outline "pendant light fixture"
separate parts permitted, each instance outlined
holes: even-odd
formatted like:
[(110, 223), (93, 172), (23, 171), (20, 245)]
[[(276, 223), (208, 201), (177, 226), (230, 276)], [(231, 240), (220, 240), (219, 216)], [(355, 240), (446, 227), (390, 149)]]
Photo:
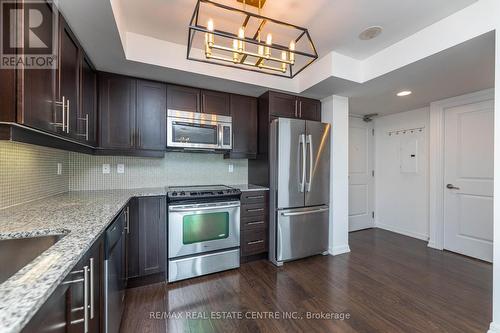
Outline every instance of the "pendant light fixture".
[[(259, 72), (274, 75), (292, 78), (303, 70), (318, 58), (314, 44), (307, 29), (266, 17), (261, 13), (265, 0), (236, 0), (242, 3), (242, 9), (234, 8), (209, 0), (198, 0), (189, 27), (187, 59)], [(247, 5), (257, 7), (257, 14), (247, 10)], [(260, 37), (265, 36), (265, 40)]]

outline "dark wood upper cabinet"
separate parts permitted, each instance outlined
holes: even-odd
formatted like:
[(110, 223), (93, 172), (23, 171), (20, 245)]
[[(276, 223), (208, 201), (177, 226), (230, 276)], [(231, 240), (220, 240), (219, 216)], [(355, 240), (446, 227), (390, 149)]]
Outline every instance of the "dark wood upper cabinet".
[(103, 148), (112, 149), (135, 149), (136, 108), (136, 80), (129, 77), (107, 73), (99, 73), (99, 146)]
[(255, 158), (257, 154), (257, 139), (258, 118), (257, 99), (253, 97), (231, 94), (230, 99), (230, 114), (232, 118), (233, 132), (233, 147), (228, 157), (233, 158)]
[(227, 93), (205, 90), (201, 90), (202, 106), (202, 112), (204, 113), (221, 115), (228, 116), (230, 115), (230, 95)]
[(167, 105), (166, 84), (142, 80), (137, 80), (137, 87), (137, 148), (149, 150), (166, 150), (166, 113)]
[(65, 108), (66, 112), (65, 118), (66, 124), (66, 129), (62, 132), (66, 135), (76, 139), (81, 139), (78, 135), (78, 122), (80, 102), (79, 99), (80, 77), (80, 47), (76, 38), (71, 31), (64, 18), (60, 15), (59, 27), (60, 27), (59, 50), (58, 84), (57, 87), (58, 93), (56, 98), (60, 101), (64, 99), (66, 104)]
[(298, 102), (299, 118), (307, 120), (317, 121), (321, 121), (321, 101), (307, 98), (299, 97)]
[(197, 112), (201, 112), (200, 95), (200, 89), (193, 88), (181, 86), (172, 85), (168, 85), (167, 96), (168, 102), (167, 100), (168, 109), (182, 111)]
[[(25, 69), (18, 71), (19, 75), (17, 81), (18, 91), (22, 93), (20, 109), (18, 109), (16, 120), (21, 123), (27, 126), (46, 131), (56, 133), (62, 133), (62, 115), (63, 109), (61, 105), (55, 105), (56, 93), (56, 69)], [(52, 4), (47, 3), (47, 6), (39, 7), (44, 17), (52, 17), (53, 13), (53, 9)], [(52, 32), (43, 28), (51, 25), (43, 25), (37, 30), (37, 34), (45, 36), (50, 36)]]
[(278, 117), (297, 118), (298, 116), (298, 102), (296, 96), (275, 92), (269, 92), (269, 111), (271, 115)]
[(81, 63), (81, 105), (78, 120), (78, 124), (77, 129), (80, 140), (85, 142), (93, 146), (95, 146), (97, 142), (97, 75), (93, 68), (93, 66), (90, 61), (86, 56), (83, 56)]

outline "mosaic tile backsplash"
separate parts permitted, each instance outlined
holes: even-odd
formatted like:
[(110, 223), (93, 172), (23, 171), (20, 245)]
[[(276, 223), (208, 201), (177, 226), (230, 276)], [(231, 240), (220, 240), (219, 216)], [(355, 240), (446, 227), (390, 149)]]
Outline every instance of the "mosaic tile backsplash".
[[(248, 172), (248, 160), (225, 160), (222, 155), (218, 154), (167, 153), (164, 158), (149, 158), (110, 156), (93, 156), (37, 146), (6, 141), (0, 141), (0, 209), (20, 204), (69, 191), (86, 190), (130, 189), (136, 188), (181, 185), (230, 184), (247, 184)], [(110, 164), (110, 174), (103, 174), (103, 164)], [(117, 173), (118, 164), (124, 164), (124, 173)], [(58, 163), (61, 163), (61, 174), (58, 176)], [(229, 172), (229, 165), (233, 165), (233, 172)]]
[[(93, 156), (75, 153), (71, 153), (69, 158), (70, 190), (98, 190), (121, 189), (182, 185), (231, 184), (238, 184), (247, 183), (248, 175), (248, 160), (225, 160), (221, 154), (181, 153), (168, 152), (163, 159), (114, 156)], [(110, 174), (103, 174), (103, 164), (110, 164)], [(118, 164), (124, 164), (124, 173), (117, 173)], [(230, 163), (233, 165), (233, 173), (228, 172)]]
[[(0, 209), (28, 202), (61, 193), (67, 192), (69, 188), (69, 153), (60, 150), (6, 141), (0, 141)], [(58, 163), (61, 163), (61, 174), (58, 176)]]

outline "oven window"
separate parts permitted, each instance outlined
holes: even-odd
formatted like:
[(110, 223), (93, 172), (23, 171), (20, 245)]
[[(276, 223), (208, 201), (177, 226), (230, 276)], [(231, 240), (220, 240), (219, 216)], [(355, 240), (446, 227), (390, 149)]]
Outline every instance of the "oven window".
[(229, 234), (229, 212), (215, 212), (217, 213), (212, 213), (189, 215), (183, 216), (183, 243), (184, 245), (208, 241), (228, 238)]
[(174, 142), (181, 143), (208, 144), (217, 145), (218, 135), (218, 130), (217, 125), (208, 125), (194, 124), (179, 122), (172, 122), (172, 139)]

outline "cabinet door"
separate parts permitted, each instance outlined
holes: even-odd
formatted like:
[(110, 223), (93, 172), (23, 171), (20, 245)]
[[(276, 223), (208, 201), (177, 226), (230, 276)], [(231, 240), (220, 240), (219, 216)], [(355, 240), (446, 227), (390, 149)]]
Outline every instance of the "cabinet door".
[(202, 90), (201, 94), (202, 98), (202, 112), (204, 113), (221, 115), (228, 116), (230, 115), (230, 95), (227, 93), (205, 90)]
[(84, 56), (81, 63), (81, 107), (78, 119), (78, 124), (77, 128), (78, 134), (81, 140), (95, 147), (97, 140), (96, 126), (97, 116), (97, 84), (96, 73), (88, 58)]
[(73, 138), (79, 139), (77, 126), (78, 122), (79, 108), (79, 83), (80, 61), (80, 48), (77, 41), (63, 17), (61, 15), (59, 23), (60, 27), (59, 52), (58, 85), (58, 98), (61, 102), (64, 96), (66, 103), (66, 130), (64, 134)]
[(156, 273), (160, 273), (165, 271), (166, 249), (166, 241), (167, 237), (166, 224), (166, 201), (165, 197), (143, 197), (138, 198), (139, 218), (139, 256), (140, 275), (145, 276)]
[(298, 102), (296, 96), (289, 95), (281, 93), (273, 92), (269, 92), (269, 101), (270, 115), (278, 117), (298, 118)]
[(257, 98), (238, 95), (231, 95), (231, 113), (233, 129), (233, 147), (231, 153), (240, 154), (257, 155), (257, 132), (258, 128), (257, 119), (258, 115), (257, 104)]
[(299, 117), (304, 120), (321, 121), (321, 102), (317, 100), (304, 98), (300, 97), (302, 98), (299, 98)]
[[(56, 93), (56, 69), (27, 69), (21, 71), (18, 83), (23, 93), (22, 116), (17, 119), (25, 125), (39, 129), (55, 133), (62, 133), (62, 106), (55, 105)], [(47, 3), (46, 7), (40, 8), (44, 17), (50, 17), (53, 13), (53, 9), (51, 4)], [(37, 31), (37, 35), (41, 36), (50, 37), (53, 31), (44, 30), (44, 27), (51, 25), (42, 25)]]
[(137, 80), (137, 135), (138, 139), (137, 146), (138, 149), (154, 150), (166, 150), (166, 85), (160, 83), (141, 80)]
[(139, 229), (140, 225), (139, 214), (139, 198), (134, 198), (130, 201), (129, 208), (129, 230), (127, 236), (127, 264), (128, 278), (135, 278), (140, 276), (140, 270), (139, 261), (140, 257), (139, 244)]
[(201, 112), (200, 97), (200, 89), (172, 85), (168, 85), (167, 96), (168, 101), (167, 103), (168, 109), (182, 111), (197, 112)]
[(99, 78), (99, 124), (100, 132), (99, 139), (100, 147), (114, 149), (130, 149), (134, 148), (135, 138), (136, 99), (136, 83), (135, 79), (123, 76), (107, 73), (103, 73)]

